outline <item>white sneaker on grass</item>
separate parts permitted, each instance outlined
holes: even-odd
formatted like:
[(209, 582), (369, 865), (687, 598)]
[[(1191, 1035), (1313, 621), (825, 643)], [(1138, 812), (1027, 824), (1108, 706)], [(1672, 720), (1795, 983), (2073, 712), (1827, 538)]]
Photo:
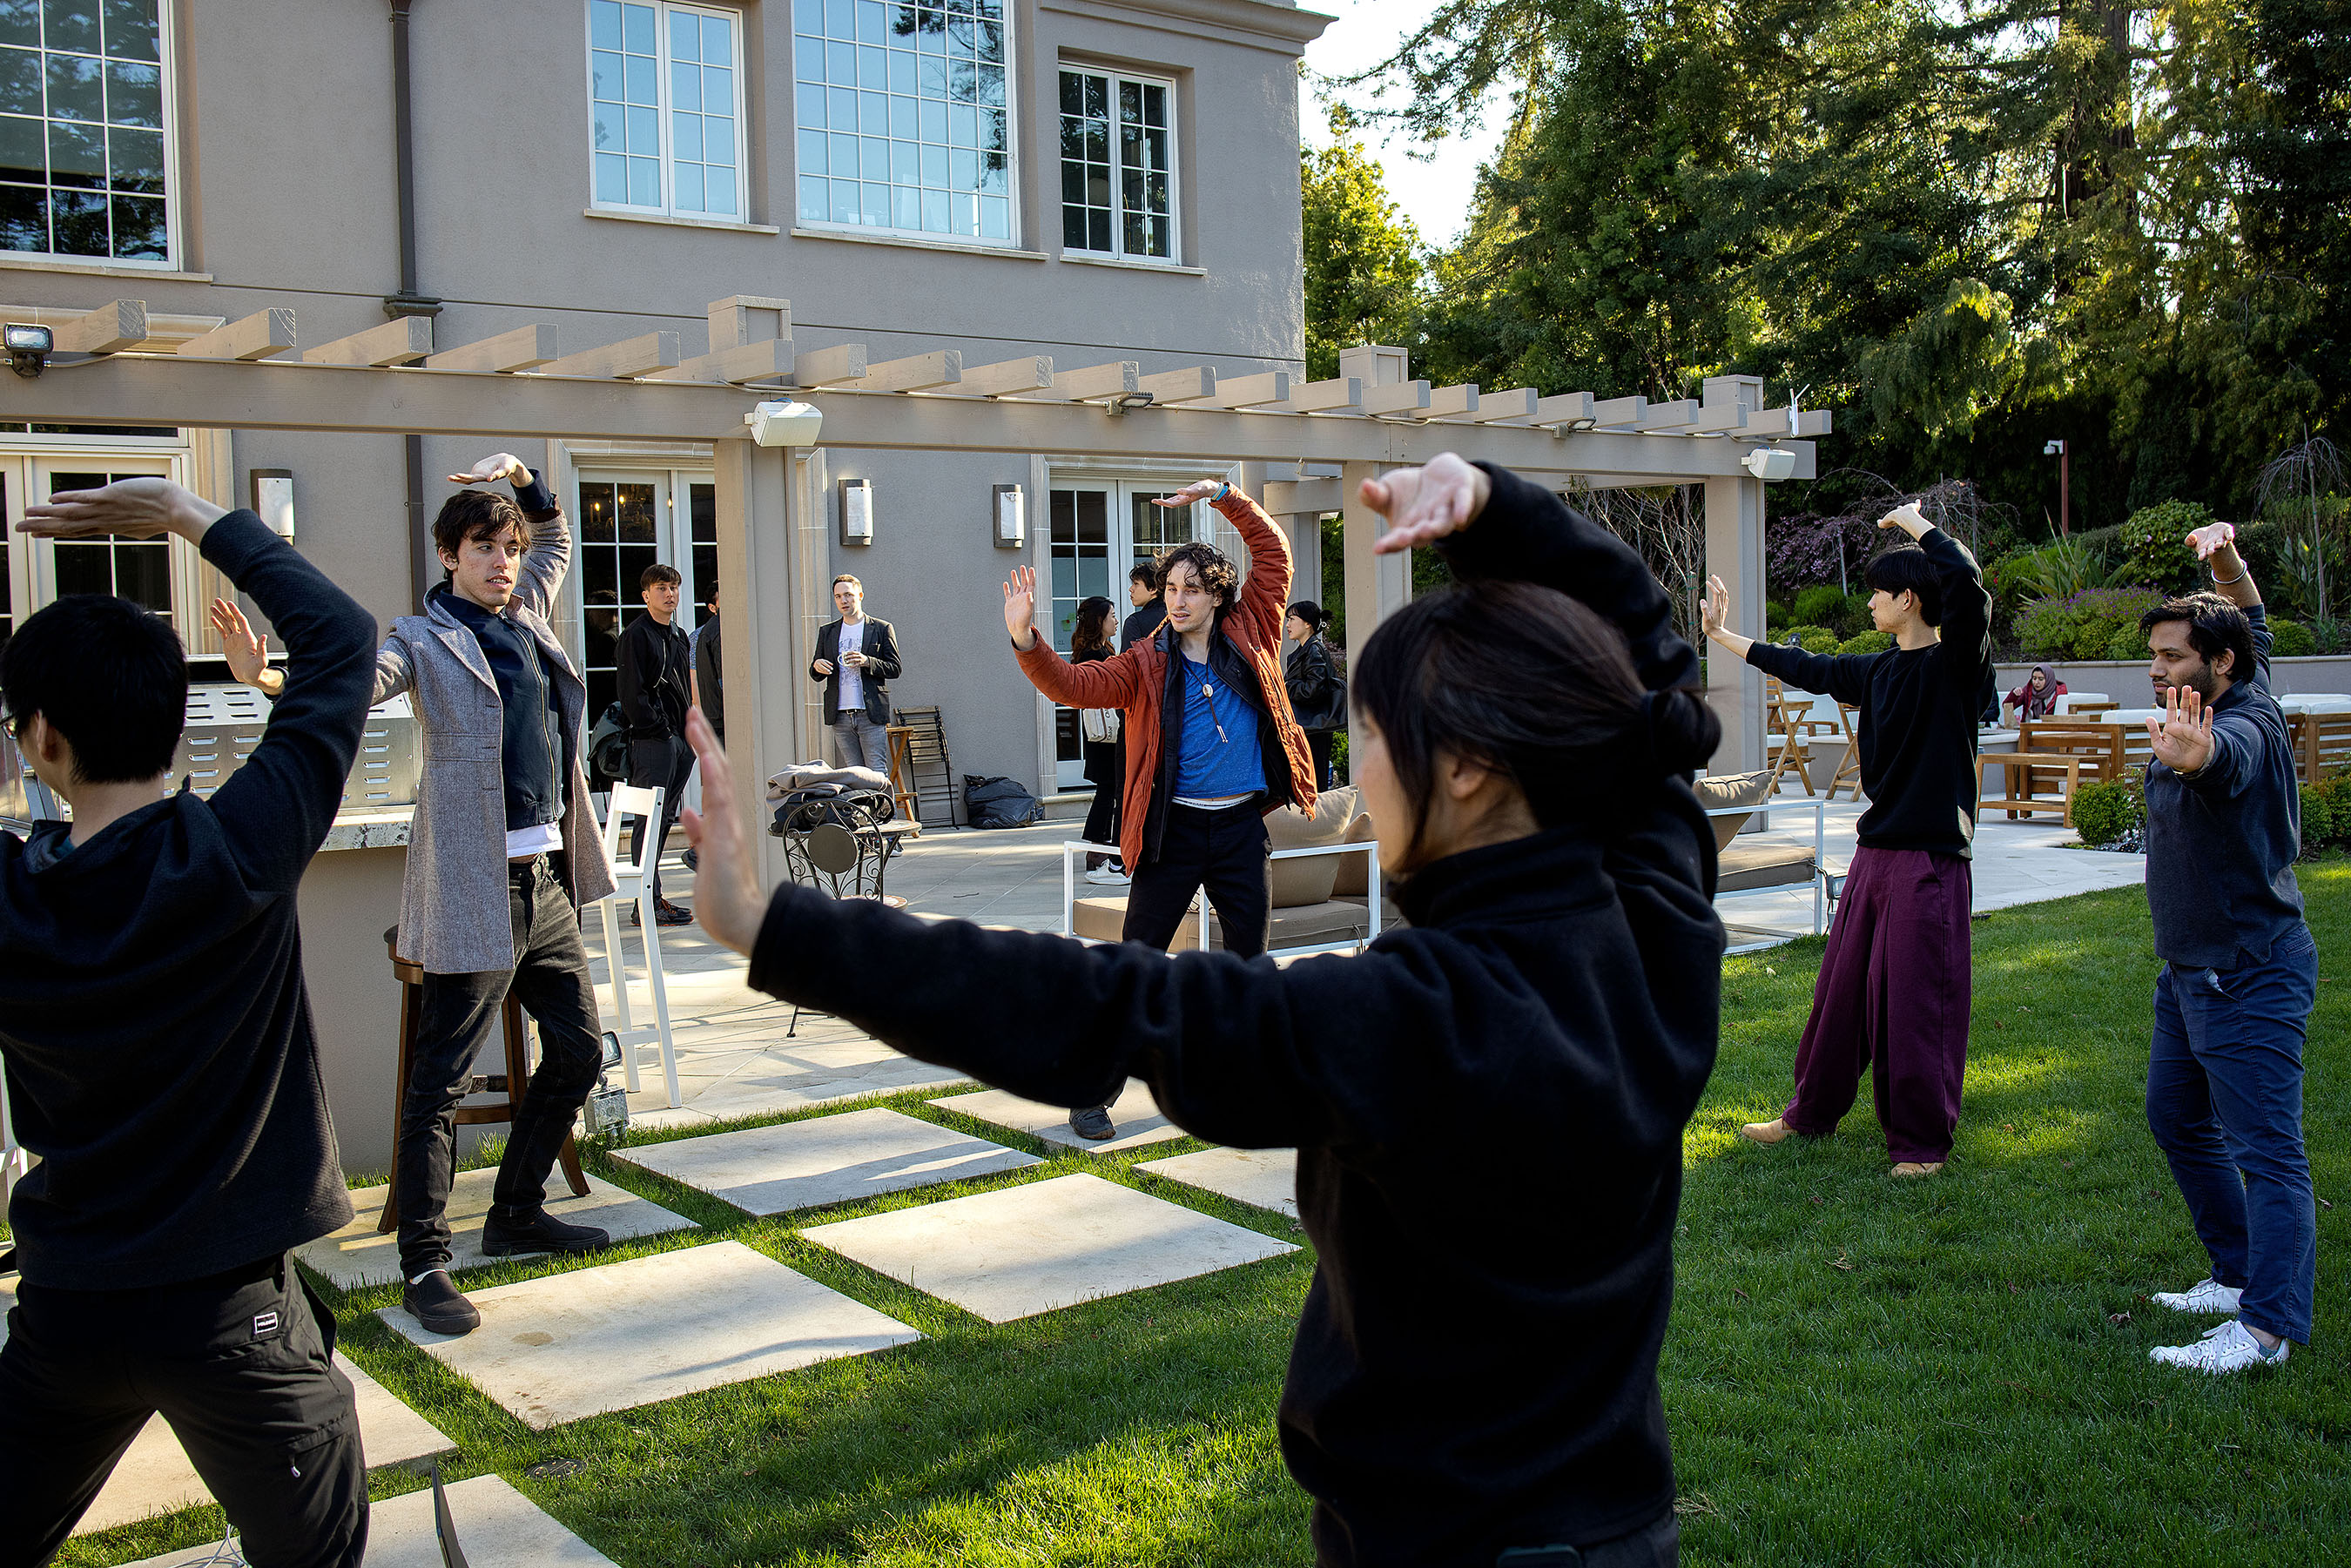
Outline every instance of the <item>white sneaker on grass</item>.
[(2154, 1304), (2182, 1312), (2206, 1314), (2234, 1314), (2239, 1311), (2242, 1289), (2227, 1287), (2208, 1277), (2185, 1291), (2155, 1293), (2150, 1299)]
[(2231, 1319), (2207, 1332), (2199, 1340), (2188, 1345), (2154, 1347), (2149, 1358), (2158, 1364), (2219, 1375), (2236, 1373), (2257, 1367), (2283, 1364), (2288, 1359), (2290, 1345), (2282, 1339), (2274, 1348), (2265, 1349), (2254, 1334), (2239, 1321)]

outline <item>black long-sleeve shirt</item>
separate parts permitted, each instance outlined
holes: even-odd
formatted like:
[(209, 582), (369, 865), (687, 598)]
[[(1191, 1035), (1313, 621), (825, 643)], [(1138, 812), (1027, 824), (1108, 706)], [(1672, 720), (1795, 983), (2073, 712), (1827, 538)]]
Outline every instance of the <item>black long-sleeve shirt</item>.
[(0, 1038), (16, 1134), (40, 1162), (16, 1189), (9, 1211), (24, 1279), (57, 1289), (114, 1290), (205, 1277), (280, 1252), (337, 1228), (351, 1217), (319, 1068), (301, 964), (296, 890), (338, 810), (366, 719), (377, 636), (371, 618), (248, 511), (233, 512), (206, 530), (201, 552), (266, 614), (286, 645), (286, 683), (260, 746), (208, 800), (183, 791), (129, 813), (74, 847), (67, 822), (38, 823), (27, 841), (0, 832)]
[(2158, 956), (2183, 967), (2231, 969), (2247, 960), (2267, 963), (2274, 942), (2302, 925), (2304, 909), (2294, 867), (2299, 853), (2299, 786), (2288, 727), (2269, 689), (2272, 635), (2262, 605), (2246, 611), (2252, 628), (2255, 667), (2212, 705), (2212, 756), (2192, 777), (2155, 760), (2147, 768), (2147, 888)]
[(618, 694), (631, 740), (655, 740), (681, 735), (691, 701), (692, 647), (688, 633), (674, 621), (664, 626), (649, 612), (632, 620), (618, 640)]
[(1991, 601), (1971, 552), (1939, 529), (1929, 529), (1918, 541), (1938, 574), (1941, 601), (1940, 640), (1928, 647), (1859, 655), (1817, 655), (1758, 641), (1747, 651), (1748, 663), (1793, 686), (1858, 706), (1861, 785), (1872, 802), (1856, 827), (1861, 846), (1970, 857), (1979, 789), (1978, 722), (1992, 672), (1989, 634)]
[[(1145, 1078), (1170, 1119), (1198, 1136), (1238, 1146), (1299, 1148), (1299, 1207), (1320, 1263), (1303, 1310), (1278, 1420), (1290, 1469), (1314, 1499), (1317, 1552), (1324, 1564), (1489, 1567), (1505, 1547), (1603, 1541), (1657, 1519), (1672, 1505), (1672, 1470), (1656, 1368), (1669, 1311), (1684, 1129), (1716, 1057), (1721, 931), (1710, 907), (1714, 837), (1684, 784), (1663, 779), (1607, 816), (1446, 858), (1412, 875), (1400, 896), (1412, 923), (1356, 957), (1314, 957), (1286, 967), (1216, 953), (1178, 956), (910, 916), (792, 887), (778, 889), (751, 956), (755, 987), (833, 1012), (908, 1053), (1050, 1103), (1102, 1103), (1131, 1072)], [(1644, 674), (1677, 683), (1695, 674), (1695, 653), (1672, 633), (1667, 598), (1625, 546), (1543, 492), (1499, 472), (1486, 513), (1447, 549), (1461, 577), (1532, 576), (1593, 606), (1626, 632)]]

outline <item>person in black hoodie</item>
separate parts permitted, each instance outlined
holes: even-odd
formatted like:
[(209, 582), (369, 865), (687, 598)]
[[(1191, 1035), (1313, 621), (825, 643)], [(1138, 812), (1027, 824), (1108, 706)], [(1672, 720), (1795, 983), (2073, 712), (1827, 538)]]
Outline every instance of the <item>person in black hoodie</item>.
[[(1353, 762), (1410, 923), (1357, 956), (1273, 962), (929, 922), (789, 886), (758, 896), (746, 826), (714, 768), (686, 832), (702, 846), (701, 921), (716, 939), (750, 955), (752, 985), (826, 1009), (905, 1052), (1051, 1104), (1099, 1103), (1132, 1072), (1145, 1078), (1170, 1120), (1195, 1135), (1241, 1147), (1298, 1147), (1300, 1216), (1319, 1253), (1277, 1419), (1290, 1472), (1311, 1496), (1318, 1562), (1357, 1568), (1490, 1568), (1499, 1561), (1652, 1568), (1676, 1560), (1673, 1473), (1656, 1365), (1669, 1314), (1683, 1132), (1716, 1060), (1722, 930), (1711, 906), (1715, 839), (1682, 773), (1711, 754), (1719, 727), (1695, 691), (1696, 653), (1673, 632), (1669, 600), (1628, 547), (1535, 486), (1447, 455), (1364, 485), (1364, 499), (1394, 519), (1384, 548), (1437, 543), (1462, 584), (1400, 609), (1358, 651)], [(698, 714), (688, 730), (705, 758), (717, 756)]]
[(1727, 630), (1728, 591), (1713, 578), (1702, 619), (1707, 635), (1723, 649), (1792, 686), (1826, 694), (1860, 709), (1858, 743), (1862, 789), (1870, 798), (1815, 986), (1813, 1007), (1794, 1060), (1795, 1090), (1780, 1118), (1742, 1126), (1742, 1136), (1760, 1145), (1834, 1133), (1868, 1071), (1894, 1176), (1933, 1176), (1945, 1166), (1960, 1112), (1971, 998), (1971, 851), (1979, 795), (1978, 720), (1995, 691), (1989, 633), (1991, 601), (1970, 551), (1905, 503), (1879, 521), (1919, 542), (1880, 554), (1865, 569), (1874, 621), (1896, 644), (1877, 653), (1832, 657), (1753, 641)]
[(7, 718), (37, 773), (72, 805), (74, 818), (0, 840), (0, 1047), (16, 1132), (40, 1161), (17, 1186), (9, 1208), (21, 1289), (0, 1359), (0, 1564), (18, 1568), (51, 1558), (141, 1428), (160, 1410), (259, 1565), (358, 1565), (366, 1545), (367, 1484), (350, 1382), (332, 1365), (334, 1320), (289, 1261), (288, 1251), (352, 1218), (322, 1083), (302, 967), (296, 891), (337, 813), (365, 722), (375, 648), (371, 617), (248, 511), (225, 512), (165, 480), (141, 477), (28, 507), (19, 531), (44, 538), (174, 535), (193, 546), (271, 619), (287, 648), (287, 679), (259, 747), (208, 800), (170, 786), (187, 691), (185, 653), (168, 622), (120, 598), (69, 595), (29, 617), (0, 655)]

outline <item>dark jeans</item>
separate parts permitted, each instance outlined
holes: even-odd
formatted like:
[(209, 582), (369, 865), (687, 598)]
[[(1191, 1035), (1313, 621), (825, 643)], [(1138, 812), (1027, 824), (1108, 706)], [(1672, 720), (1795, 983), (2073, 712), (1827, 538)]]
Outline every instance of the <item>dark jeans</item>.
[[(652, 881), (655, 900), (661, 897), (659, 862), (671, 832), (682, 811), (684, 792), (695, 765), (695, 753), (682, 736), (652, 740), (632, 740), (630, 744), (630, 785), (664, 789)], [(634, 863), (640, 855), (647, 821), (640, 816), (632, 826), (629, 860)]]
[(1831, 1133), (1853, 1103), (1863, 1071), (1872, 1075), (1876, 1111), (1893, 1161), (1931, 1163), (1947, 1159), (1961, 1105), (1971, 997), (1971, 864), (1966, 860), (1922, 852), (1861, 847), (1855, 853), (1816, 982), (1813, 1006), (1795, 1061), (1796, 1089), (1782, 1115), (1790, 1130), (1814, 1136)]
[[(1118, 743), (1083, 743), (1086, 778), (1096, 786), (1081, 836), (1087, 842), (1115, 843), (1118, 838), (1119, 798), (1124, 776), (1123, 748)], [(1106, 862), (1117, 862), (1116, 854), (1089, 854), (1083, 869), (1091, 871)]]
[(0, 1568), (32, 1568), (54, 1556), (142, 1427), (160, 1410), (242, 1538), (246, 1559), (258, 1568), (357, 1568), (366, 1548), (368, 1490), (351, 1382), (331, 1364), (335, 1323), (286, 1257), (276, 1257), (206, 1280), (123, 1291), (77, 1292), (23, 1283), (0, 1355)]
[(517, 960), (514, 970), (424, 976), (417, 1041), (402, 1113), (401, 1140), (395, 1172), (403, 1276), (410, 1279), (449, 1262), (451, 1236), (444, 1216), (453, 1172), (455, 1113), (479, 1051), (496, 1029), (509, 988), (538, 1028), (541, 1059), (517, 1104), (494, 1190), (495, 1204), (526, 1211), (543, 1203), (545, 1181), (580, 1105), (599, 1075), (601, 1059), (599, 1017), (576, 912), (553, 856), (509, 865), (508, 888)]
[(1315, 787), (1318, 791), (1335, 788), (1335, 779), (1332, 762), (1333, 737), (1336, 732), (1328, 730), (1310, 730), (1305, 732), (1315, 775)]
[(2158, 977), (2147, 1098), (2147, 1118), (2209, 1255), (2215, 1281), (2243, 1291), (2239, 1315), (2253, 1327), (2307, 1344), (2314, 1294), (2315, 1203), (2303, 1134), (2303, 1049), (2316, 982), (2315, 944), (2306, 927), (2274, 945), (2268, 961), (2223, 971), (2168, 965)]
[(1214, 812), (1170, 803), (1159, 852), (1133, 868), (1122, 939), (1165, 950), (1181, 925), (1195, 894), (1203, 887), (1222, 926), (1225, 950), (1246, 958), (1264, 952), (1270, 901), (1267, 833), (1257, 799)]

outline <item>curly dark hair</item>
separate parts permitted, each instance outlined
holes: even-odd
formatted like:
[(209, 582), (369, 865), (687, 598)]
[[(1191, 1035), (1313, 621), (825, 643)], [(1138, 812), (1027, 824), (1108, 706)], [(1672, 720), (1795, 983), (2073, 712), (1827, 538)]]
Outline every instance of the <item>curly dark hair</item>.
[(1239, 580), (1239, 570), (1234, 561), (1215, 545), (1201, 541), (1191, 541), (1170, 548), (1158, 558), (1155, 590), (1163, 593), (1174, 568), (1180, 564), (1188, 564), (1203, 587), (1216, 596), (1219, 613), (1232, 603)]

